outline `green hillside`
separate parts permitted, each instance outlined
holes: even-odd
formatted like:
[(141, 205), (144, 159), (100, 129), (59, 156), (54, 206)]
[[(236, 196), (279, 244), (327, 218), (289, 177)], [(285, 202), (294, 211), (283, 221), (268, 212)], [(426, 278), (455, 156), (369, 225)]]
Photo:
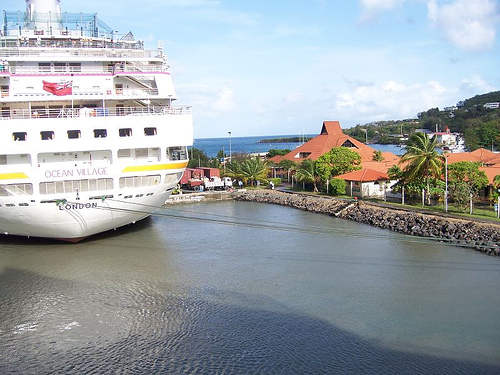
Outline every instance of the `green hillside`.
[(463, 133), (467, 147), (472, 150), (482, 147), (496, 150), (500, 149), (500, 109), (490, 109), (485, 107), (485, 103), (493, 103), (500, 102), (500, 91), (475, 96), (460, 102), (456, 106), (444, 108), (432, 108), (424, 112), (419, 113), (415, 119), (411, 119), (391, 121), (382, 121), (356, 126), (345, 130), (345, 133), (363, 142), (367, 139), (369, 143), (401, 143), (402, 136), (406, 136), (412, 133), (417, 129), (425, 129), (433, 132), (438, 131), (445, 131), (447, 126), (451, 132)]

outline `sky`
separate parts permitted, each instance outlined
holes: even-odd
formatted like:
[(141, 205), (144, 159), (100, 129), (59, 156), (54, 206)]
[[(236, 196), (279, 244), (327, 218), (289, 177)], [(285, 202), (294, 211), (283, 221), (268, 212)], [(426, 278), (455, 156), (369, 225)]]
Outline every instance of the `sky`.
[[(61, 0), (62, 10), (69, 12), (97, 13), (99, 18), (121, 34), (132, 31), (136, 39), (143, 40), (147, 48), (155, 49), (158, 41), (162, 41), (170, 64), (178, 99), (176, 105), (193, 105), (194, 138), (238, 136), (318, 134), (325, 120), (337, 120), (345, 128), (376, 121), (415, 118), (419, 112), (438, 107), (452, 106), (461, 100), (500, 89), (500, 45), (498, 39), (500, 27), (500, 0), (143, 0), (137, 1)], [(25, 2), (21, 0), (2, 0), (3, 10), (24, 10)]]

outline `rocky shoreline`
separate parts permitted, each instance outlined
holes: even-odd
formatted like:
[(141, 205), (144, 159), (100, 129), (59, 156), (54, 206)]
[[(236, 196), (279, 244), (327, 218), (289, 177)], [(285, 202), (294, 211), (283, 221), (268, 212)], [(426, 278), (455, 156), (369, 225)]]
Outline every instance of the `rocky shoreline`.
[(439, 216), (374, 205), (362, 202), (354, 202), (326, 197), (320, 197), (287, 193), (269, 190), (251, 190), (234, 195), (234, 199), (240, 201), (247, 201), (276, 204), (296, 208), (307, 211), (326, 214), (353, 221), (409, 235), (432, 238), (459, 246), (471, 248), (489, 255), (500, 256), (500, 225), (484, 223), (473, 221)]

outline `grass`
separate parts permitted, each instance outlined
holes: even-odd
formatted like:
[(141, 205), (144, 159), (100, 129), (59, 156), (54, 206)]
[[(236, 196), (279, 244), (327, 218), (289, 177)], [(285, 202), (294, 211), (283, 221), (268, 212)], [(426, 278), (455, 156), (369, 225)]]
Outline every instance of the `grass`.
[[(483, 220), (487, 220), (496, 222), (500, 223), (500, 219), (497, 218), (497, 214), (494, 210), (494, 206), (489, 206), (473, 207), (473, 213), (472, 215), (468, 212), (461, 211), (455, 207), (451, 204), (449, 204), (448, 209), (448, 214), (451, 216), (458, 216), (463, 218)], [(420, 211), (424, 211), (430, 213), (435, 213), (446, 214), (444, 209), (444, 205), (439, 204), (433, 206), (429, 206), (418, 204), (406, 204), (402, 205), (401, 203), (393, 202), (385, 202), (378, 200), (368, 200), (378, 203), (382, 203), (392, 206), (396, 208), (407, 208), (414, 209)]]

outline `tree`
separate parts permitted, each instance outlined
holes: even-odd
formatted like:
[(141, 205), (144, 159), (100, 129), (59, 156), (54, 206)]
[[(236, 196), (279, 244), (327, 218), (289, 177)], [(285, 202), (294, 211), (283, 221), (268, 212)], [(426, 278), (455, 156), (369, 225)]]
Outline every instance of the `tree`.
[(287, 159), (282, 159), (278, 164), (279, 167), (285, 170), (292, 169), (296, 167), (297, 165), (296, 163), (292, 161)]
[(292, 151), (289, 149), (270, 149), (266, 155), (267, 158), (271, 158), (277, 155), (283, 156), (284, 155), (285, 155)]
[(208, 167), (210, 162), (208, 157), (205, 153), (205, 152), (195, 147), (192, 147), (189, 151), (189, 158), (188, 166), (189, 168), (204, 167)]
[(308, 183), (312, 183), (314, 192), (318, 192), (317, 183), (320, 182), (320, 178), (317, 172), (316, 162), (309, 160), (304, 160), (300, 165), (295, 174), (296, 178), (298, 182)]
[(241, 175), (244, 181), (250, 181), (253, 186), (253, 182), (261, 181), (266, 182), (269, 171), (269, 167), (258, 157), (254, 157), (256, 158), (247, 159), (242, 162), (240, 168)]
[(493, 184), (497, 189), (500, 188), (500, 175), (496, 175), (493, 180)]
[(405, 184), (413, 182), (423, 181), (426, 187), (428, 204), (430, 204), (430, 199), (431, 181), (434, 181), (441, 177), (443, 163), (442, 159), (436, 150), (436, 137), (431, 138), (425, 133), (413, 133), (410, 137), (407, 143), (406, 152), (400, 160), (400, 164), (406, 164), (403, 170), (403, 180)]
[(317, 173), (321, 180), (325, 181), (339, 175), (355, 170), (361, 169), (361, 158), (358, 153), (355, 152), (346, 147), (335, 147), (317, 159), (316, 164)]
[(479, 128), (477, 128), (476, 132), (480, 141), (481, 145), (486, 148), (490, 148), (493, 152), (493, 145), (496, 144), (499, 133), (498, 125), (496, 121), (487, 121), (489, 122), (482, 123)]
[(384, 159), (384, 155), (383, 157), (382, 151), (378, 150), (374, 150), (372, 158), (373, 161), (383, 161)]
[(346, 193), (346, 188), (347, 184), (345, 180), (339, 178), (335, 178), (331, 180), (330, 181), (330, 193), (333, 195), (345, 195)]
[(474, 199), (479, 195), (480, 190), (488, 185), (489, 181), (484, 171), (479, 170), (480, 164), (481, 163), (465, 161), (454, 163), (448, 166), (448, 185), (450, 196), (454, 201), (458, 208), (466, 209), (471, 197)]

